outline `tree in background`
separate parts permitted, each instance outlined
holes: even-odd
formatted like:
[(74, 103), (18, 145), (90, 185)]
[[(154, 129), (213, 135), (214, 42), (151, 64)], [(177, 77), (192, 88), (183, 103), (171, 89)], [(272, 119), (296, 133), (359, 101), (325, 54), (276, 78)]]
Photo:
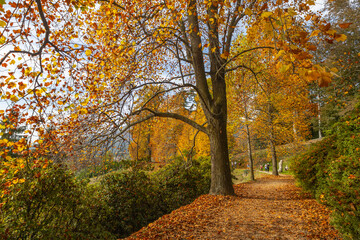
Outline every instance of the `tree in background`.
[(360, 20), (359, 15), (360, 5), (359, 1), (338, 0), (334, 1), (325, 1), (324, 7), (323, 11), (328, 22), (332, 24), (334, 30), (347, 36), (347, 39), (341, 43), (330, 40), (325, 41), (318, 45), (318, 50), (315, 57), (324, 62), (324, 64), (328, 69), (332, 69), (336, 74), (331, 85), (328, 88), (320, 88), (314, 84), (311, 89), (314, 103), (318, 105), (318, 114), (317, 118), (313, 119), (312, 123), (314, 131), (314, 137), (322, 137), (331, 127), (335, 123), (339, 121), (344, 114), (354, 108), (359, 91), (359, 65), (360, 58), (359, 54), (360, 50), (359, 39), (360, 34), (359, 30)]
[[(300, 74), (312, 63), (305, 61), (300, 65), (292, 64), (291, 57), (283, 51), (276, 52), (270, 49), (266, 49), (253, 53), (249, 53), (236, 60), (238, 65), (242, 64), (252, 71), (245, 69), (237, 69), (231, 76), (228, 84), (231, 97), (229, 100), (232, 112), (229, 116), (238, 116), (233, 118), (232, 122), (237, 122), (241, 126), (245, 126), (247, 138), (247, 142), (250, 162), (248, 163), (252, 169), (250, 136), (249, 125), (253, 130), (254, 134), (266, 141), (269, 146), (274, 175), (278, 175), (277, 170), (277, 155), (276, 146), (288, 143), (299, 142), (305, 139), (309, 132), (309, 126), (308, 121), (312, 113), (308, 90), (309, 80)], [(249, 33), (246, 40), (240, 38), (237, 46), (241, 49), (249, 45), (253, 47), (269, 44), (273, 40), (267, 35), (272, 33), (266, 30), (266, 24), (255, 27)], [(262, 36), (254, 42), (255, 34)], [(311, 51), (315, 50), (313, 45), (308, 46)], [(306, 56), (297, 56), (301, 59)], [(324, 75), (329, 76), (325, 72)]]
[[(165, 163), (169, 160), (177, 156), (182, 156), (185, 161), (190, 160), (194, 154), (196, 157), (205, 156), (209, 156), (208, 145), (209, 145), (208, 138), (202, 133), (188, 125), (178, 120), (162, 118), (163, 119), (152, 119), (144, 123), (141, 123), (133, 127), (131, 131), (133, 140), (130, 145), (130, 153), (133, 160), (138, 156), (146, 156), (152, 162), (159, 163)], [(181, 92), (166, 99), (159, 103), (158, 110), (161, 111), (166, 111), (166, 109), (177, 109), (178, 112), (192, 120), (199, 122), (206, 122), (205, 117), (201, 110), (200, 104), (198, 99), (194, 98), (194, 94), (185, 92)], [(149, 153), (151, 153), (151, 159), (149, 154)]]

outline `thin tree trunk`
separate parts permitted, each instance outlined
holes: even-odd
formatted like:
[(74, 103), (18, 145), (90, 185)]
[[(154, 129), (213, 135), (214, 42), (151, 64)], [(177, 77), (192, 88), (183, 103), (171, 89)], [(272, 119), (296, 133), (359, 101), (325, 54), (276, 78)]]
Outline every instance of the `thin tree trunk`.
[(247, 140), (248, 148), (249, 163), (250, 167), (251, 179), (253, 182), (255, 179), (254, 174), (254, 170), (252, 154), (251, 141), (250, 133), (249, 129), (249, 125), (247, 123), (246, 125)]
[(273, 125), (273, 115), (274, 109), (270, 101), (268, 104), (268, 109), (269, 117), (268, 121), (270, 130), (269, 134), (270, 150), (271, 150), (272, 162), (273, 167), (272, 170), (272, 174), (278, 176), (277, 163), (277, 158), (275, 145), (275, 141)]
[(296, 142), (299, 140), (298, 135), (298, 133), (296, 123), (298, 117), (298, 113), (295, 109), (294, 114), (293, 128), (294, 140)]
[(251, 176), (251, 180), (253, 181), (255, 180), (254, 173), (254, 167), (252, 153), (251, 142), (251, 138), (248, 121), (249, 121), (247, 109), (247, 103), (248, 102), (244, 101), (245, 119), (246, 125), (245, 123), (247, 138), (248, 149), (249, 163)]
[(321, 112), (320, 114), (321, 108), (320, 107), (320, 103), (318, 103), (318, 123), (319, 129), (318, 130), (319, 138), (322, 138), (321, 125)]
[(278, 175), (277, 162), (277, 157), (275, 145), (273, 140), (271, 140), (270, 143), (270, 147), (272, 158), (272, 166), (273, 164), (272, 173), (273, 175), (278, 176), (279, 174)]
[(146, 158), (148, 158), (148, 161), (151, 162), (152, 162), (152, 153), (150, 143), (151, 139), (151, 135), (152, 134), (148, 133), (146, 139)]

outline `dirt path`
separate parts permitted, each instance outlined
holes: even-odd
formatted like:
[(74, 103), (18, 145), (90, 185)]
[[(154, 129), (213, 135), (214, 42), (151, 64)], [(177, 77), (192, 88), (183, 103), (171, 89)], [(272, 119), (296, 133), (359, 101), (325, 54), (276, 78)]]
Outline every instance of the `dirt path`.
[(163, 217), (129, 237), (128, 239), (238, 239), (339, 239), (336, 231), (329, 225), (329, 211), (323, 206), (318, 204), (315, 200), (300, 196), (300, 190), (294, 186), (294, 180), (288, 176), (277, 177), (269, 176), (265, 176), (255, 182), (236, 185), (235, 188), (237, 196), (229, 197), (204, 195), (196, 199), (193, 203), (178, 209)]

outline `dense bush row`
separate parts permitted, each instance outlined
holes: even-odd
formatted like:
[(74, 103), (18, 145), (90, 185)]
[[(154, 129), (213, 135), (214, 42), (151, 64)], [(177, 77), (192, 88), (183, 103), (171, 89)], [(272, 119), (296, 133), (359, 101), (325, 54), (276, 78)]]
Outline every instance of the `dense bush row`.
[(128, 168), (131, 164), (131, 161), (129, 160), (116, 161), (110, 158), (111, 159), (106, 159), (97, 165), (89, 166), (87, 167), (82, 169), (76, 173), (76, 177), (81, 180), (83, 179), (87, 179), (103, 175), (109, 172), (119, 170), (124, 168)]
[(0, 210), (0, 239), (84, 239), (88, 238), (95, 239), (103, 239), (110, 238), (111, 234), (101, 225), (99, 221), (93, 221), (97, 216), (93, 209), (92, 192), (86, 187), (86, 183), (76, 181), (73, 174), (58, 165), (50, 165), (46, 167), (38, 161), (28, 163), (26, 167), (16, 173), (17, 177), (25, 179), (25, 182), (16, 184), (11, 187), (10, 192), (1, 198), (3, 204)]
[(178, 160), (162, 169), (151, 174), (140, 170), (128, 170), (106, 175), (101, 181), (94, 184), (89, 184), (84, 181), (80, 181), (71, 173), (60, 166), (52, 164), (43, 169), (39, 163), (29, 162), (28, 166), (16, 173), (18, 178), (26, 178), (25, 182), (13, 185), (10, 192), (2, 197), (0, 208), (0, 239), (114, 239), (128, 235), (161, 216), (177, 208), (194, 200), (197, 196), (208, 192), (210, 181), (210, 168), (209, 159), (193, 160), (192, 166), (185, 166), (183, 161)]
[(360, 105), (353, 112), (334, 125), (328, 134), (327, 138), (315, 145), (303, 154), (297, 156), (292, 159), (292, 168), (298, 181), (303, 188), (317, 198), (317, 200), (329, 206), (333, 211), (332, 221), (335, 226), (343, 235), (345, 239), (358, 239), (360, 235), (360, 136)]
[(202, 194), (208, 193), (210, 185), (210, 162), (208, 158), (201, 158), (193, 161), (191, 166), (186, 166), (183, 161), (179, 159), (159, 170), (150, 174), (139, 170), (133, 171), (125, 171), (121, 173), (110, 174), (103, 179), (100, 183), (105, 204), (111, 213), (106, 220), (104, 224), (107, 230), (121, 237), (126, 236), (158, 218), (163, 215), (169, 213), (173, 210), (178, 208), (191, 202), (197, 197)]

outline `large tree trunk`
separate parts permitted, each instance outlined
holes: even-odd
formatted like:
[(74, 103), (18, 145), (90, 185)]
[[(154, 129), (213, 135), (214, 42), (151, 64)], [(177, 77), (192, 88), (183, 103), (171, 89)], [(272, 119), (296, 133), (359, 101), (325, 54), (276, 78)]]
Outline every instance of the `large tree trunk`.
[[(192, 12), (188, 16), (191, 28), (190, 37), (192, 59), (196, 82), (196, 86), (201, 100), (202, 107), (207, 119), (207, 130), (210, 141), (211, 159), (211, 181), (210, 194), (219, 195), (234, 195), (234, 190), (232, 184), (227, 141), (227, 105), (225, 75), (225, 59), (221, 58), (218, 26), (216, 21), (209, 24), (209, 49), (216, 49), (209, 52), (210, 64), (210, 72), (212, 87), (212, 95), (207, 81), (208, 77), (205, 70), (205, 65), (202, 47), (201, 37), (198, 33), (200, 28), (199, 25), (197, 10), (197, 0), (189, 0), (188, 10)], [(207, 10), (210, 18), (216, 19), (218, 8), (217, 4), (212, 4)], [(230, 53), (230, 48), (226, 50)]]
[(211, 153), (211, 181), (210, 194), (219, 195), (234, 195), (234, 190), (232, 184), (230, 165), (229, 161), (228, 146), (227, 138), (226, 121), (226, 116), (219, 118), (212, 118), (209, 127), (209, 133)]

